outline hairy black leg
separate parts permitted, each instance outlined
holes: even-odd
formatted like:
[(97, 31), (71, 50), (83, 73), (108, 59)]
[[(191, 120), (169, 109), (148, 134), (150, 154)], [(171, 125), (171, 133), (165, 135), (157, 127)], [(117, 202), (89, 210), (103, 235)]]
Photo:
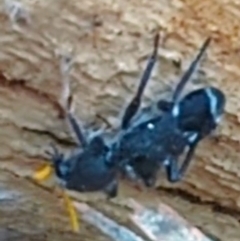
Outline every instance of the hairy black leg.
[(187, 82), (190, 78), (194, 72), (198, 64), (206, 50), (209, 45), (211, 41), (211, 39), (210, 37), (206, 39), (200, 49), (199, 52), (187, 70), (182, 77), (174, 92), (173, 97), (173, 103), (177, 102), (180, 95), (183, 89)]
[(178, 160), (174, 159), (171, 159), (169, 165), (166, 166), (167, 177), (170, 182), (177, 182), (181, 180), (186, 172), (188, 168), (193, 156), (197, 146), (198, 142), (197, 140), (196, 142), (195, 142), (189, 146), (189, 149), (183, 162), (181, 167), (179, 169), (178, 166)]
[(118, 193), (118, 180), (116, 179), (108, 185), (105, 189), (104, 192), (106, 193), (107, 197), (108, 200), (116, 197)]
[(154, 65), (156, 61), (158, 52), (159, 34), (157, 34), (154, 40), (154, 49), (152, 54), (148, 62), (141, 79), (136, 95), (135, 95), (130, 103), (126, 109), (122, 120), (121, 127), (122, 129), (126, 129), (128, 126), (132, 118), (136, 113), (138, 110), (141, 103), (141, 98), (143, 94), (143, 92), (149, 79), (153, 69)]
[(84, 135), (82, 130), (81, 129), (81, 128), (76, 119), (71, 113), (68, 113), (68, 117), (70, 124), (70, 125), (74, 132), (80, 145), (84, 148), (88, 145), (88, 143), (86, 137)]

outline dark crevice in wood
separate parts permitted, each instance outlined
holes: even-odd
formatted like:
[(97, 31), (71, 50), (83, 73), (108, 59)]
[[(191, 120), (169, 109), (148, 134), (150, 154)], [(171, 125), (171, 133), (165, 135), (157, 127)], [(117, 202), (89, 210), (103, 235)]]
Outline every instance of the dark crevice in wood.
[(24, 131), (33, 133), (39, 135), (43, 136), (47, 136), (51, 138), (50, 139), (54, 140), (57, 143), (61, 145), (63, 145), (67, 147), (73, 147), (77, 145), (75, 142), (68, 139), (62, 139), (57, 136), (53, 133), (49, 131), (45, 130), (34, 129), (26, 127), (22, 127), (23, 132)]
[(65, 113), (64, 110), (55, 98), (54, 96), (48, 93), (46, 93), (34, 88), (27, 85), (27, 81), (26, 80), (18, 79), (20, 80), (14, 79), (9, 80), (3, 75), (4, 74), (0, 72), (0, 87), (6, 88), (10, 89), (16, 93), (20, 92), (24, 92), (27, 95), (33, 98), (38, 99), (39, 102), (42, 103), (46, 102), (50, 103), (57, 112), (58, 114), (58, 118), (64, 119), (63, 118), (65, 117)]

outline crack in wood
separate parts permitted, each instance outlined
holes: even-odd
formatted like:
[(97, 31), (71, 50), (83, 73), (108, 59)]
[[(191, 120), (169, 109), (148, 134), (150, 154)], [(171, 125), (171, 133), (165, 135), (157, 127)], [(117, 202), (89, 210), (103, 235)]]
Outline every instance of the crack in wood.
[(58, 102), (59, 101), (56, 101), (54, 96), (49, 94), (33, 88), (27, 85), (27, 81), (22, 79), (14, 79), (8, 80), (1, 71), (0, 74), (0, 85), (1, 87), (10, 89), (14, 91), (14, 92), (18, 92), (22, 91), (22, 92), (26, 93), (26, 95), (30, 96), (33, 98), (38, 99), (40, 103), (42, 102), (46, 102), (51, 104), (53, 107), (58, 113), (58, 118), (59, 118), (63, 119), (65, 116), (65, 112), (64, 110)]
[(24, 126), (24, 127), (20, 128), (24, 131), (32, 133), (43, 136), (47, 136), (51, 139), (58, 143), (58, 144), (63, 145), (67, 147), (72, 147), (77, 146), (76, 142), (72, 141), (68, 139), (62, 139), (58, 137), (58, 136), (51, 132), (46, 130), (43, 130), (35, 129)]

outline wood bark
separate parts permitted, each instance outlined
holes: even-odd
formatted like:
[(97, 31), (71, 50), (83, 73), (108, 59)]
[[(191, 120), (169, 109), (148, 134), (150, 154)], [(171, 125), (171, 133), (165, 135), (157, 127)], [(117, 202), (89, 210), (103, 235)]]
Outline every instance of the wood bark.
[(118, 128), (120, 115), (136, 89), (141, 74), (151, 51), (154, 33), (158, 31), (165, 34), (165, 40), (160, 50), (158, 62), (145, 93), (143, 107), (157, 100), (170, 95), (180, 76), (186, 69), (204, 40), (210, 35), (213, 39), (194, 81), (185, 89), (190, 90), (208, 84), (221, 88), (227, 96), (227, 105), (224, 119), (215, 134), (202, 142), (199, 148), (189, 171), (182, 182), (174, 185), (165, 182), (163, 173), (160, 178), (158, 190), (138, 192), (124, 182), (120, 189), (120, 197), (114, 203), (99, 202), (94, 204), (113, 213), (121, 209), (121, 203), (125, 197), (131, 196), (149, 204), (162, 200), (172, 206), (194, 224), (198, 225), (219, 236), (224, 240), (239, 240), (240, 202), (240, 142), (239, 115), (240, 72), (237, 68), (240, 64), (240, 4), (235, 0), (193, 0), (153, 1), (137, 0), (69, 1), (65, 0), (37, 1), (24, 0), (20, 2), (0, 0), (0, 19), (0, 126), (0, 168), (6, 172), (23, 177), (30, 174), (47, 157), (43, 154), (51, 141), (68, 150), (75, 145), (65, 120), (61, 116), (61, 109), (58, 104), (61, 93), (62, 79), (60, 64), (61, 55), (74, 60), (70, 73), (71, 89), (74, 96), (75, 113), (86, 128), (106, 128), (110, 130)]

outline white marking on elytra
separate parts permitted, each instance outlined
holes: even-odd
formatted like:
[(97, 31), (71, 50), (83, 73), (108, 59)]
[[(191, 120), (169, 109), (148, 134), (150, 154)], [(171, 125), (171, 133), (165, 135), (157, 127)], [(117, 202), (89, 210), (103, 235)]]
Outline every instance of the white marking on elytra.
[(178, 117), (179, 115), (179, 110), (180, 112), (179, 107), (179, 105), (177, 104), (175, 105), (174, 106), (172, 112), (172, 113), (174, 117)]
[(151, 123), (148, 123), (147, 126), (148, 129), (151, 130), (155, 128), (155, 125)]
[(163, 163), (164, 166), (168, 166), (170, 163), (170, 159), (168, 158), (164, 160)]
[(192, 143), (195, 141), (198, 136), (198, 133), (192, 133), (192, 134), (188, 132), (186, 132), (185, 131), (184, 136), (187, 136), (189, 141)]
[(217, 106), (218, 100), (216, 96), (212, 91), (211, 88), (206, 88), (205, 91), (207, 95), (208, 99), (209, 97), (210, 107), (210, 111), (213, 117), (216, 124), (218, 124), (220, 122), (221, 118), (217, 112)]

